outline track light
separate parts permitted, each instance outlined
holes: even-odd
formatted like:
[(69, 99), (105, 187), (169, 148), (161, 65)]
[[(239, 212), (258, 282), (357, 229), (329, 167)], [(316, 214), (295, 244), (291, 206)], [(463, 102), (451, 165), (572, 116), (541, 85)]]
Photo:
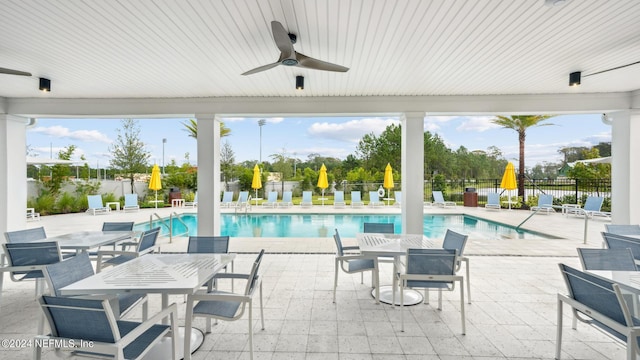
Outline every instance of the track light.
[(304, 88), (304, 77), (302, 76), (296, 76), (296, 89), (299, 90), (303, 90)]
[(39, 78), (39, 90), (43, 91), (44, 92), (50, 92), (51, 90), (51, 82), (49, 79), (43, 78)]
[(581, 72), (573, 72), (571, 73), (570, 74), (569, 85), (572, 86), (577, 86), (581, 84)]

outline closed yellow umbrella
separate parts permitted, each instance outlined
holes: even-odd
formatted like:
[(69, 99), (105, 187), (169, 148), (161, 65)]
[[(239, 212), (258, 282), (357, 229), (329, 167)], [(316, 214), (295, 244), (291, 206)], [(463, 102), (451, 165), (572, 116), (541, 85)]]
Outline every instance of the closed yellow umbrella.
[(390, 193), (390, 189), (394, 188), (394, 184), (392, 168), (389, 163), (388, 163), (385, 169), (383, 187), (387, 189), (387, 205), (389, 205)]
[(514, 163), (508, 162), (504, 172), (500, 187), (508, 191), (509, 191), (509, 195), (508, 200), (509, 208), (510, 210), (511, 202), (510, 191), (516, 189), (517, 189), (517, 185)]
[(321, 165), (317, 186), (318, 187), (322, 190), (322, 196), (321, 201), (322, 199), (322, 204), (324, 207), (324, 199), (325, 201), (324, 194), (324, 190), (329, 187), (328, 186), (328, 181), (327, 170), (324, 164)]
[(257, 198), (258, 198), (257, 194), (257, 190), (261, 188), (262, 188), (261, 177), (260, 170), (257, 164), (254, 167), (253, 172), (252, 187), (255, 191), (256, 204), (257, 206)]
[(149, 189), (154, 190), (155, 192), (155, 207), (157, 208), (158, 201), (157, 196), (157, 191), (162, 189), (160, 170), (159, 166), (156, 163), (152, 169), (151, 178), (149, 184)]

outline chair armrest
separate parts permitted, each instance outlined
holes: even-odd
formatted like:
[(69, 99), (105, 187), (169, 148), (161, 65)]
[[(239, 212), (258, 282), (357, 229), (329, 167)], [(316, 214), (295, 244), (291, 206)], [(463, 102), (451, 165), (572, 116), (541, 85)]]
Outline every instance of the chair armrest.
[(249, 278), (249, 274), (229, 273), (219, 273), (215, 275), (214, 278), (219, 279), (247, 279)]
[(247, 302), (251, 300), (250, 296), (243, 295), (232, 293), (211, 292), (207, 293), (199, 293), (192, 295), (187, 296), (194, 301), (238, 301)]
[(103, 255), (110, 255), (114, 256), (119, 255), (133, 255), (137, 256), (139, 253), (134, 251), (130, 251), (114, 250), (99, 250), (97, 254), (100, 259)]
[[(177, 306), (175, 302), (142, 323), (126, 335), (120, 339), (125, 344), (129, 344), (137, 339), (137, 338), (154, 325), (168, 316), (170, 319), (172, 329), (175, 328), (175, 322), (177, 318)], [(173, 334), (173, 336), (177, 336), (177, 334)]]
[(359, 252), (360, 248), (359, 246), (345, 246), (341, 249), (344, 251), (345, 250), (358, 250)]
[(377, 257), (368, 255), (346, 255), (342, 256), (337, 256), (336, 259), (339, 260), (346, 261), (350, 260), (359, 259), (373, 260), (376, 262), (378, 261)]

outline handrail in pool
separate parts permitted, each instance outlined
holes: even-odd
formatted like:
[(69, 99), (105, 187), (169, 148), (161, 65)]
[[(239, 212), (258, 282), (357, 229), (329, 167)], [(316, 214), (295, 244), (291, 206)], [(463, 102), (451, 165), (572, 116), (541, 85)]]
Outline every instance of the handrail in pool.
[(180, 234), (175, 235), (178, 236), (189, 235), (189, 229), (187, 225), (182, 219), (181, 217), (182, 215), (175, 212), (170, 213), (169, 221), (169, 225), (170, 243), (172, 242), (173, 232), (173, 221), (174, 215), (177, 220), (185, 227), (186, 231)]
[(164, 226), (168, 229), (169, 233), (170, 241), (170, 244), (172, 240), (171, 231), (171, 226), (166, 224), (166, 221), (162, 218), (156, 213), (154, 213), (150, 215), (149, 224), (149, 229), (152, 229), (153, 227), (153, 217), (155, 216), (158, 220), (159, 224)]

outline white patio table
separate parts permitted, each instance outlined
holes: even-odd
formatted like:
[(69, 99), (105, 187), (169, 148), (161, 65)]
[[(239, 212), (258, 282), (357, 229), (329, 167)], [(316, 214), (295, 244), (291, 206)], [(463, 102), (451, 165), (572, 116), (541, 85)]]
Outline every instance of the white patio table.
[[(194, 294), (228, 264), (235, 259), (235, 254), (150, 254), (142, 256), (89, 277), (60, 289), (62, 295), (112, 294), (127, 293), (149, 294), (154, 293), (162, 294), (162, 309), (166, 308), (169, 304), (169, 294)], [(171, 356), (170, 346), (172, 342), (168, 339), (164, 339), (146, 355), (144, 359), (154, 359), (167, 358)], [(178, 349), (179, 358), (182, 358), (185, 350), (191, 353), (197, 350), (205, 339), (202, 332), (194, 328), (191, 337), (191, 342)], [(179, 341), (184, 342), (184, 328), (180, 328)]]
[(61, 249), (74, 250), (78, 253), (87, 251), (90, 249), (106, 245), (110, 245), (122, 240), (130, 239), (136, 236), (141, 232), (138, 231), (82, 231), (46, 238), (37, 241), (57, 241)]
[[(394, 277), (401, 265), (400, 258), (406, 254), (407, 249), (412, 248), (435, 248), (434, 242), (421, 234), (393, 234), (371, 233), (357, 233), (356, 238), (362, 254), (380, 257), (391, 256), (394, 258)], [(400, 293), (396, 290), (396, 299), (393, 298), (393, 285), (380, 286), (380, 301), (387, 304), (400, 305)], [(423, 295), (417, 291), (409, 289), (404, 289), (404, 305), (415, 305), (421, 303), (423, 299)], [(375, 296), (373, 291), (371, 295)]]

